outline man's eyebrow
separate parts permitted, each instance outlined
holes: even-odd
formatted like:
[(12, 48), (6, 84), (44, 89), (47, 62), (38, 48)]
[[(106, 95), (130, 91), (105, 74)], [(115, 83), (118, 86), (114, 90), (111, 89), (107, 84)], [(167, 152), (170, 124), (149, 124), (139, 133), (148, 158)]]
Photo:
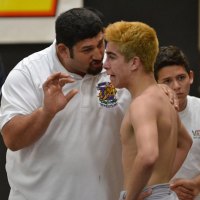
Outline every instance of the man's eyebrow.
[(87, 45), (89, 46), (84, 46), (80, 49), (82, 50), (85, 50), (90, 49), (94, 47), (93, 45)]
[[(81, 49), (81, 50), (85, 50), (89, 49), (94, 48), (94, 45), (85, 45), (87, 46), (83, 46)], [(97, 45), (99, 45), (103, 43), (104, 41), (103, 37), (98, 43)]]

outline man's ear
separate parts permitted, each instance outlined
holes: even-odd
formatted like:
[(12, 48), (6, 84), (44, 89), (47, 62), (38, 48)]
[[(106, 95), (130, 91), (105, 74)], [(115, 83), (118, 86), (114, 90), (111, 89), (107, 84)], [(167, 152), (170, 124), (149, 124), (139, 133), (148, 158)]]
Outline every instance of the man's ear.
[(59, 56), (66, 59), (66, 58), (70, 58), (70, 53), (69, 49), (65, 44), (61, 43), (60, 42), (57, 46), (57, 52)]
[(130, 61), (130, 70), (137, 70), (139, 66), (140, 60), (140, 58), (136, 56), (134, 56)]

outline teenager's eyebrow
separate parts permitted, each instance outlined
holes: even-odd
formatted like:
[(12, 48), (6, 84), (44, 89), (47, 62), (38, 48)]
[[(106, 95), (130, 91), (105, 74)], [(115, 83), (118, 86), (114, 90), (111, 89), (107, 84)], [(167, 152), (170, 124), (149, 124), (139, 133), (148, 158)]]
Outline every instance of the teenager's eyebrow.
[(172, 78), (168, 76), (163, 78), (161, 79), (163, 80), (167, 80)]
[(111, 55), (116, 56), (116, 54), (115, 53), (110, 51), (106, 51), (107, 56), (108, 55)]

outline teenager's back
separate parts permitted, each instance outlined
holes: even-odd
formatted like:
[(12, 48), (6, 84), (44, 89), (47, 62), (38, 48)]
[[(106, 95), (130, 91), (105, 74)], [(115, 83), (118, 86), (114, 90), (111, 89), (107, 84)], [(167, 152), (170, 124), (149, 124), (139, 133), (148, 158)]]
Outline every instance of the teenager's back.
[[(172, 175), (173, 166), (174, 162), (176, 149), (178, 144), (178, 132), (180, 124), (177, 111), (174, 108), (169, 101), (169, 98), (162, 92), (158, 86), (151, 88), (148, 92), (147, 90), (146, 98), (150, 100), (148, 101), (152, 101), (152, 106), (151, 110), (155, 109), (155, 113), (157, 122), (157, 127), (158, 141), (159, 153), (158, 158), (155, 164), (153, 172), (150, 179), (149, 180), (148, 185), (153, 185), (157, 184), (166, 183), (171, 179)], [(150, 105), (151, 107), (151, 102), (150, 103), (149, 107)]]

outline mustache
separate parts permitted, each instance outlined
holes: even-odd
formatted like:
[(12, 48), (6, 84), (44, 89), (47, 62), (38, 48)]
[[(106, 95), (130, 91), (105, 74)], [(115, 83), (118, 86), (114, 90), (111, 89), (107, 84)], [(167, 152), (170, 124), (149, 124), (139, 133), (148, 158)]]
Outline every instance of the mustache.
[(90, 63), (93, 64), (99, 64), (103, 62), (103, 59), (99, 60), (94, 60)]

